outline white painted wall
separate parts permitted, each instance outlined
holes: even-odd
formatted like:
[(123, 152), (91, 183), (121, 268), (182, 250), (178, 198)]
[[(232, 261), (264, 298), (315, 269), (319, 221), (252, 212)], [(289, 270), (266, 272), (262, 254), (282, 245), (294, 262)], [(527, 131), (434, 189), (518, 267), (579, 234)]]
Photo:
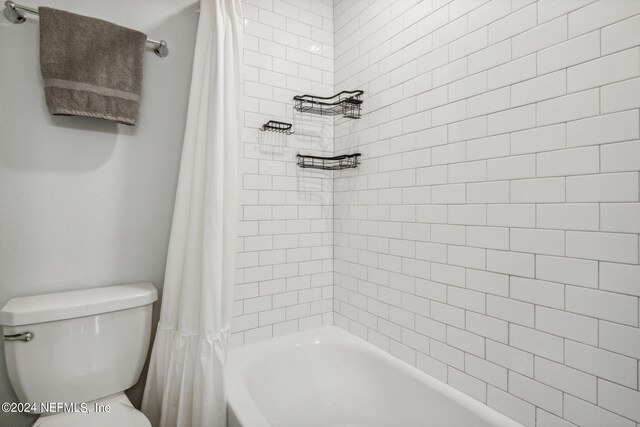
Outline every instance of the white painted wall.
[[(34, 7), (46, 5), (101, 18), (146, 32), (151, 38), (168, 40), (170, 51), (168, 58), (159, 58), (150, 51), (146, 54), (143, 96), (139, 125), (133, 128), (93, 119), (50, 116), (46, 110), (39, 68), (37, 19), (30, 17), (24, 25), (15, 25), (0, 17), (0, 306), (12, 297), (137, 281), (151, 281), (158, 286), (162, 285), (168, 240), (184, 127), (197, 20), (196, 5), (194, 0), (128, 1), (41, 0), (22, 3)], [(0, 350), (0, 402), (16, 399), (7, 378), (3, 354)], [(0, 414), (0, 425), (29, 426), (29, 418)]]
[[(333, 4), (331, 0), (244, 0), (243, 5), (245, 27), (244, 40), (245, 81), (244, 148), (245, 157), (241, 215), (242, 219), (234, 309), (232, 344), (239, 345), (274, 336), (333, 323), (333, 176), (331, 172), (302, 170), (296, 166), (296, 153), (330, 156), (333, 152), (333, 120), (312, 115), (293, 113), (293, 96), (306, 93), (324, 96), (333, 96)], [(268, 119), (294, 123), (295, 135), (287, 136), (257, 131)]]
[(398, 0), (337, 0), (335, 6), (335, 89), (364, 89), (364, 119), (336, 123), (335, 153), (361, 151), (362, 168), (335, 176), (335, 323), (528, 426), (637, 426), (640, 421), (639, 361), (640, 357), (638, 234), (640, 230), (639, 176), (640, 164), (640, 2), (636, 0)]

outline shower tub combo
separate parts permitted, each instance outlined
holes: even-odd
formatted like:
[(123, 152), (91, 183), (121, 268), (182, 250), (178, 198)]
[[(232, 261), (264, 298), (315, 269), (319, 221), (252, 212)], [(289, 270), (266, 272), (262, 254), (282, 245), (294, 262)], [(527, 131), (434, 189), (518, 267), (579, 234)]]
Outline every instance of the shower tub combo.
[(387, 427), (406, 426), (435, 427), (522, 427), (522, 425), (394, 357), (365, 341), (336, 327), (326, 327), (249, 345), (231, 350), (226, 375), (228, 390), (230, 427)]

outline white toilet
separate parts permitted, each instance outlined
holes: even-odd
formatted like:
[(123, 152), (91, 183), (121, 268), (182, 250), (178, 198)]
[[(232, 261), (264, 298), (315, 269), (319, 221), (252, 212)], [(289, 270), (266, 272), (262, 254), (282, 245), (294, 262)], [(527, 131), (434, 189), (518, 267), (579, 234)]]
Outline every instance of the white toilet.
[[(150, 341), (152, 305), (157, 299), (157, 292), (152, 283), (131, 284), (11, 299), (0, 312), (0, 323), (3, 327), (6, 362), (11, 383), (21, 402), (34, 405), (31, 412), (42, 413), (33, 426), (43, 427), (151, 427), (150, 422), (142, 413), (134, 408), (124, 392), (138, 381), (145, 361)], [(67, 404), (65, 408), (52, 403)]]

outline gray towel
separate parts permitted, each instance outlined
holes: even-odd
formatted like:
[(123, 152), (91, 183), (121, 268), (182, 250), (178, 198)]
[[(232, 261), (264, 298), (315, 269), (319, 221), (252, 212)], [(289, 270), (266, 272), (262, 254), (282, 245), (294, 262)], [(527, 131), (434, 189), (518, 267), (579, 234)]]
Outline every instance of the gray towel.
[(44, 81), (46, 102), (50, 113), (54, 115), (68, 115), (92, 117), (110, 120), (129, 125), (135, 125), (137, 121), (141, 96), (143, 72), (143, 60), (146, 38), (145, 34), (101, 20), (46, 7), (40, 7), (40, 65)]

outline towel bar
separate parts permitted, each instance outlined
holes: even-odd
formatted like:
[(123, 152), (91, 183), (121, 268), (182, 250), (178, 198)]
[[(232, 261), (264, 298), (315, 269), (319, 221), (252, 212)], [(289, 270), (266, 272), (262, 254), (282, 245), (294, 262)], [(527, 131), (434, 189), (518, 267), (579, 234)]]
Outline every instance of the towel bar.
[[(29, 13), (37, 15), (39, 14), (37, 9), (19, 5), (10, 0), (5, 2), (5, 9), (4, 13), (6, 18), (11, 22), (17, 24), (21, 24), (26, 21), (26, 17), (23, 12)], [(167, 42), (163, 40), (158, 41), (150, 39), (147, 39), (147, 43), (153, 45), (155, 54), (160, 57), (166, 57), (169, 53)]]

